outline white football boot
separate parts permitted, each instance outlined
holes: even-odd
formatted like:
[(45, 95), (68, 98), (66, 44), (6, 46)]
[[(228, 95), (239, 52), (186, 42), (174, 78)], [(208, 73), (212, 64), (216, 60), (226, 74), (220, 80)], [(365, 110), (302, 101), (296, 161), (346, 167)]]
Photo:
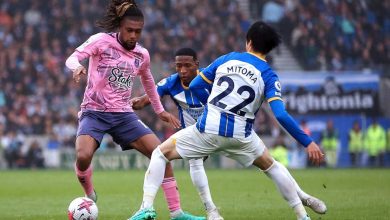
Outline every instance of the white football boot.
[(311, 218), (307, 215), (302, 218), (297, 220), (311, 220)]
[(207, 220), (224, 220), (224, 219), (219, 213), (217, 208), (213, 209), (211, 211), (207, 212)]
[(319, 199), (312, 196), (309, 197), (309, 198), (301, 200), (303, 205), (308, 207), (312, 209), (315, 212), (319, 214), (325, 214), (327, 210), (327, 208), (324, 202)]

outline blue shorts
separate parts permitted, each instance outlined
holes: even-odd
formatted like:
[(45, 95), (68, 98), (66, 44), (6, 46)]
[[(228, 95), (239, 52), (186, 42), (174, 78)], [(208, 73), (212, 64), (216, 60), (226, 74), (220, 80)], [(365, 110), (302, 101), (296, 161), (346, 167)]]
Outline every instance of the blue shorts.
[(77, 137), (81, 135), (88, 135), (92, 137), (100, 144), (102, 140), (105, 133), (110, 134), (115, 142), (121, 146), (122, 150), (126, 150), (131, 149), (130, 143), (134, 141), (147, 134), (151, 134), (153, 133), (138, 117), (134, 112), (108, 112), (90, 111), (86, 111), (81, 114), (79, 120), (79, 124), (77, 133)]

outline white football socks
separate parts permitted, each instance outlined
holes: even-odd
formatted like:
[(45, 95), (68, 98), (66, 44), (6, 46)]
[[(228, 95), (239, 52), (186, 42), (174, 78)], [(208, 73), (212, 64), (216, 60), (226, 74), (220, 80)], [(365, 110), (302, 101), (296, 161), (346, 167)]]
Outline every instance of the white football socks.
[(210, 191), (207, 177), (203, 164), (203, 158), (199, 158), (201, 159), (193, 159), (189, 160), (190, 168), (190, 173), (192, 181), (195, 187), (197, 188), (198, 192), (207, 212), (212, 210), (216, 208), (216, 207), (212, 200)]
[(311, 196), (303, 191), (299, 186), (286, 167), (279, 163), (280, 162), (275, 161), (274, 163), (278, 163), (279, 164), (281, 168), (294, 184), (299, 197), (301, 200), (310, 198)]
[(159, 147), (158, 147), (153, 151), (148, 169), (145, 174), (143, 191), (144, 189), (143, 201), (141, 207), (141, 209), (145, 208), (149, 208), (153, 206), (153, 203), (156, 195), (163, 181), (167, 162), (169, 162), (167, 158), (164, 156)]
[(294, 210), (298, 218), (298, 219), (302, 218), (307, 215), (307, 214), (299, 197), (296, 190), (293, 182), (290, 178), (286, 173), (281, 164), (276, 161), (274, 161), (274, 162), (268, 169), (264, 171), (266, 175), (272, 179), (276, 185), (279, 191), (282, 195), (284, 198)]

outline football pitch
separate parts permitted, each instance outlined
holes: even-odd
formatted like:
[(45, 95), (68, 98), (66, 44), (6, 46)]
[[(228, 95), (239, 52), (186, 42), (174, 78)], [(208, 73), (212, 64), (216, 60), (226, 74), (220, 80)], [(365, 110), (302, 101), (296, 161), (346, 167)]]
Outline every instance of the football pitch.
[[(329, 211), (324, 215), (319, 215), (309, 211), (312, 220), (317, 219), (341, 220), (390, 219), (390, 169), (343, 169), (337, 170), (321, 169), (291, 170), (296, 180), (305, 191), (320, 198), (326, 202)], [(23, 170), (21, 171), (0, 171), (0, 220), (44, 220), (63, 220), (67, 218), (67, 208), (71, 200), (82, 195), (82, 191), (72, 170)], [(214, 201), (219, 208), (221, 214), (226, 220), (277, 219), (295, 219), (295, 215), (278, 193), (272, 181), (262, 173), (254, 169), (244, 170), (207, 170), (211, 189)], [(94, 175), (94, 183), (99, 196), (97, 204), (99, 209), (99, 220), (126, 219), (139, 208), (142, 196), (142, 189), (144, 170), (129, 170), (127, 171), (96, 171)], [(175, 174), (179, 185), (183, 209), (197, 215), (204, 215), (203, 207), (190, 179), (189, 173), (185, 170), (177, 170)], [(169, 219), (167, 207), (160, 189), (155, 205), (159, 220)]]

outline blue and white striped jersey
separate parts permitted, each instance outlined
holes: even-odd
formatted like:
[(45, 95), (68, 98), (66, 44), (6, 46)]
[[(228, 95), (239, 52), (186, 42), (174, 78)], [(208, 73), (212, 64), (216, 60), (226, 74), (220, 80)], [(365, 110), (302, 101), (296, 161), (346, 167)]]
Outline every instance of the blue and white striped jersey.
[(162, 97), (168, 94), (177, 106), (182, 127), (184, 128), (189, 126), (195, 124), (198, 118), (204, 111), (204, 106), (200, 102), (185, 85), (183, 85), (177, 72), (168, 77), (161, 80), (157, 85), (157, 90), (161, 98)]
[[(201, 72), (197, 78), (202, 77), (207, 83), (212, 84), (211, 92), (207, 100), (207, 105), (202, 116), (198, 119), (197, 126), (200, 132), (210, 133), (228, 137), (249, 137), (252, 133), (252, 128), (255, 116), (261, 105), (265, 99), (269, 102), (277, 99), (281, 99), (281, 88), (279, 80), (277, 76), (266, 62), (266, 61), (252, 53), (243, 53), (233, 52), (220, 57)], [(196, 80), (193, 80), (194, 84), (196, 84)], [(193, 83), (190, 86), (192, 89)]]

